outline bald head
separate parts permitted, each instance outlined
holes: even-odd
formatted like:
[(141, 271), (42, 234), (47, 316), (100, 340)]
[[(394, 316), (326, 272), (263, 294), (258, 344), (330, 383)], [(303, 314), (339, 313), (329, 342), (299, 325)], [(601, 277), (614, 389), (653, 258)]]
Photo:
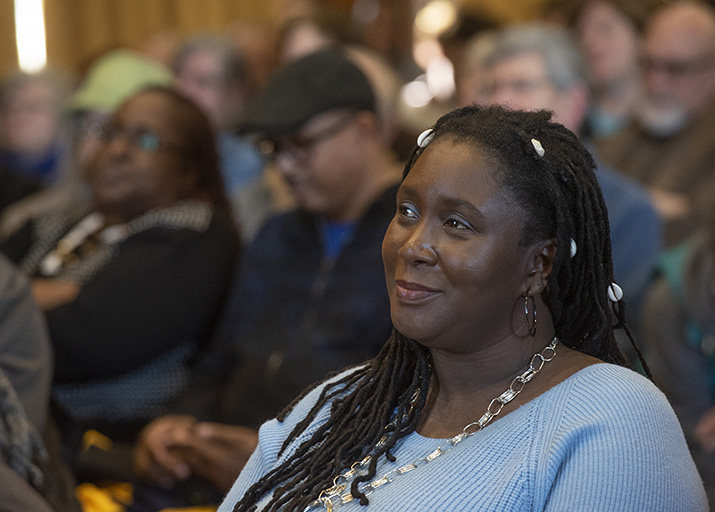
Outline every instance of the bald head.
[(715, 55), (715, 10), (707, 4), (696, 2), (688, 1), (667, 6), (656, 13), (647, 25), (646, 38), (646, 45), (657, 49), (661, 46), (670, 46), (673, 51), (682, 52), (690, 51), (702, 54)]
[(667, 6), (656, 12), (646, 26), (644, 46), (644, 84), (648, 103), (653, 111), (651, 116), (655, 122), (659, 119), (679, 120), (681, 124), (708, 105), (715, 97), (715, 10), (706, 4), (693, 1), (686, 1)]

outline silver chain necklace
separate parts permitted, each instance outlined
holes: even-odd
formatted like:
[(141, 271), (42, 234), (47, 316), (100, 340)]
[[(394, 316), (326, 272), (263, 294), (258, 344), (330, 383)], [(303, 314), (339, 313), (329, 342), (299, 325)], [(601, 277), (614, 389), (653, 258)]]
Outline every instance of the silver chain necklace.
[[(504, 406), (518, 396), (522, 391), (527, 383), (532, 380), (535, 375), (541, 371), (545, 363), (551, 361), (556, 354), (556, 347), (558, 340), (555, 336), (549, 344), (540, 352), (533, 355), (530, 361), (529, 366), (524, 372), (513, 379), (508, 389), (499, 396), (492, 399), (485, 413), (476, 421), (465, 426), (460, 433), (444, 442), (433, 451), (427, 455), (398, 468), (390, 470), (381, 477), (377, 478), (361, 487), (360, 490), (366, 497), (380, 487), (391, 482), (396, 478), (420, 467), (434, 460), (449, 451), (464, 440), (486, 427), (496, 416), (500, 414)], [(346, 471), (334, 478), (332, 486), (321, 491), (319, 497), (304, 509), (304, 512), (316, 512), (321, 509), (330, 512), (344, 504), (351, 502), (354, 498), (349, 488), (352, 480), (357, 476), (366, 474), (373, 455), (368, 455), (360, 461), (355, 463)], [(411, 399), (406, 415), (410, 413), (418, 396), (417, 391)], [(386, 433), (377, 444), (376, 449), (383, 447), (389, 438)], [(397, 421), (396, 417), (386, 428), (396, 425)]]

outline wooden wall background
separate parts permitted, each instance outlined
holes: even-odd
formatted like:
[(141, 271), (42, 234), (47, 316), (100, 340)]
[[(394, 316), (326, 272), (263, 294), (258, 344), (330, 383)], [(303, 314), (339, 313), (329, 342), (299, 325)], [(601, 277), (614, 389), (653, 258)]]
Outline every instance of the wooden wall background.
[[(284, 7), (284, 0), (45, 0), (45, 9), (48, 55), (48, 63), (80, 74), (93, 58), (110, 48), (122, 46), (139, 47), (157, 34), (169, 32), (180, 35), (187, 35), (200, 30), (221, 30), (234, 21), (263, 24), (269, 23)], [(467, 9), (483, 10), (498, 19), (505, 21), (526, 19), (538, 13), (542, 0), (461, 0)], [(0, 74), (17, 67), (15, 42), (13, 0), (0, 0)], [(341, 7), (349, 7), (353, 0), (321, 0), (326, 3)], [(380, 0), (385, 5), (398, 5), (404, 2), (396, 0)]]

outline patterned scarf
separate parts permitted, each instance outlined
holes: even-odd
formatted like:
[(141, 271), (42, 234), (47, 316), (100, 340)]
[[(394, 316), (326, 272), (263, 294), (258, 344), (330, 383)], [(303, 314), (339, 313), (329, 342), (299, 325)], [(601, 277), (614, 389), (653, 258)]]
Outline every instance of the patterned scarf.
[(47, 454), (40, 436), (29, 421), (11, 383), (0, 369), (0, 454), (4, 462), (17, 474), (37, 488), (41, 488), (44, 478), (42, 467), (47, 459)]

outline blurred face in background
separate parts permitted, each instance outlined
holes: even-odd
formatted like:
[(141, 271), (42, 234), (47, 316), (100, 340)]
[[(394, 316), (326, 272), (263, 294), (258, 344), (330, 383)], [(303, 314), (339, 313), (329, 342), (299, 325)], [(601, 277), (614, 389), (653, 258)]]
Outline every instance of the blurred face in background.
[(355, 206), (360, 190), (365, 188), (366, 174), (364, 167), (364, 155), (362, 149), (365, 143), (362, 125), (361, 116), (372, 116), (372, 113), (347, 111), (342, 108), (316, 115), (294, 134), (275, 138), (271, 142), (273, 146), (273, 153), (277, 166), (298, 206), (312, 214), (321, 215), (332, 221), (342, 221), (353, 220)]
[(533, 110), (545, 109), (553, 111), (555, 120), (573, 131), (578, 130), (585, 111), (585, 93), (574, 87), (563, 90), (557, 89), (548, 75), (544, 58), (537, 53), (524, 53), (502, 59), (485, 70), (485, 88), (482, 95), (488, 103), (496, 104), (510, 109)]
[(323, 48), (330, 46), (334, 41), (314, 24), (307, 21), (297, 23), (285, 35), (282, 48), (279, 57), (280, 62), (289, 62), (300, 58)]
[(177, 70), (175, 78), (175, 86), (179, 91), (197, 104), (211, 120), (215, 127), (223, 127), (227, 124), (229, 115), (233, 113), (234, 107), (229, 98), (229, 92), (221, 62), (218, 56), (208, 51), (197, 51), (188, 55), (181, 63)]
[(485, 56), (490, 50), (492, 46), (493, 32), (485, 32), (473, 38), (468, 44), (464, 51), (464, 58), (461, 64), (462, 72), (456, 85), (457, 91), (458, 101), (460, 105), (478, 104), (484, 104), (489, 102), (489, 98), (485, 96), (484, 92), (488, 85), (486, 82), (486, 71), (484, 62)]
[(708, 106), (715, 96), (715, 18), (707, 16), (698, 7), (683, 5), (669, 7), (657, 14), (648, 27), (644, 45), (643, 72), (645, 98), (643, 107), (639, 112), (639, 117), (646, 128), (659, 135), (668, 135), (680, 130), (691, 117)]
[(185, 163), (187, 143), (184, 139), (182, 127), (186, 121), (174, 100), (160, 93), (147, 92), (136, 95), (123, 104), (103, 127), (101, 135), (101, 146), (88, 172), (88, 178), (96, 208), (101, 212), (125, 222), (152, 209), (168, 207), (180, 199), (189, 196), (196, 189), (196, 175)]
[(626, 16), (610, 3), (606, 1), (592, 1), (585, 6), (577, 22), (576, 27), (586, 59), (591, 85), (596, 89), (607, 88), (629, 79), (639, 72), (640, 38), (636, 27)]
[(0, 142), (3, 148), (12, 151), (29, 154), (43, 154), (53, 146), (58, 134), (60, 123), (60, 110), (59, 99), (51, 86), (39, 80), (29, 80), (9, 94), (2, 106), (2, 114), (0, 118)]

